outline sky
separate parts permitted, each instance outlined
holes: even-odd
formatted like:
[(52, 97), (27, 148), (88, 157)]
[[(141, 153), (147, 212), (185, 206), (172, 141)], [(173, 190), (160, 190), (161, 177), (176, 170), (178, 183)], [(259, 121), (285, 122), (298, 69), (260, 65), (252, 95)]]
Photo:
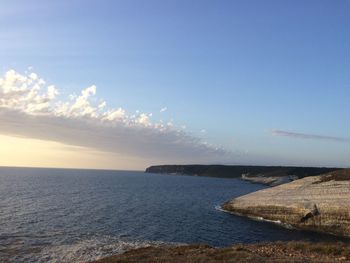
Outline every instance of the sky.
[(59, 0), (2, 0), (0, 13), (0, 166), (17, 166), (118, 169), (141, 170), (152, 164), (195, 163), (322, 166), (350, 167), (350, 73), (350, 2), (345, 0), (329, 1), (273, 0), (257, 1), (159, 0)]

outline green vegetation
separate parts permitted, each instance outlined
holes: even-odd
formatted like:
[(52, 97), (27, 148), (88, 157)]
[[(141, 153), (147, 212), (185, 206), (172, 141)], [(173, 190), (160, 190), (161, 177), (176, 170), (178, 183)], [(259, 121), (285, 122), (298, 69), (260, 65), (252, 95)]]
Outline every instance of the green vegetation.
[(146, 171), (148, 173), (161, 173), (168, 174), (187, 175), (206, 176), (210, 177), (231, 178), (238, 178), (242, 176), (242, 174), (257, 175), (264, 175), (265, 177), (286, 176), (293, 175), (299, 178), (327, 173), (334, 171), (339, 170), (339, 168), (311, 167), (268, 166), (249, 166), (237, 165), (233, 166), (225, 165), (161, 165), (157, 166), (152, 166), (147, 168)]

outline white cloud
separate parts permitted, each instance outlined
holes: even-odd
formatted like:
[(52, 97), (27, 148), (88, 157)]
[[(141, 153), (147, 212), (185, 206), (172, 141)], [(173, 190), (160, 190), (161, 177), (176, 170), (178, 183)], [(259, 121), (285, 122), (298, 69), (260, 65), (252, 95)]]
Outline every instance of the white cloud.
[(123, 121), (126, 115), (125, 110), (121, 109), (123, 108), (119, 108), (115, 110), (110, 110), (104, 113), (102, 119), (102, 120), (115, 121)]
[(30, 73), (29, 76), (32, 80), (37, 80), (38, 77), (37, 74), (33, 73)]
[(154, 160), (154, 162), (217, 162), (231, 161), (232, 154), (220, 148), (205, 144), (195, 137), (174, 126), (172, 122), (165, 123), (151, 121), (152, 114), (140, 112), (130, 115), (122, 108), (107, 108), (106, 101), (94, 99), (97, 89), (94, 85), (82, 90), (79, 95), (70, 95), (68, 99), (58, 100), (59, 91), (53, 86), (44, 87), (45, 82), (35, 73), (25, 74), (20, 74), (13, 70), (9, 70), (0, 80), (0, 133), (60, 142), (65, 144), (92, 148), (108, 152), (140, 157)]
[(167, 107), (164, 107), (160, 109), (160, 113), (167, 111)]
[(145, 126), (146, 126), (150, 125), (150, 121), (149, 116), (148, 117), (145, 113), (141, 113), (139, 117), (137, 118), (137, 122)]
[(98, 104), (98, 109), (102, 109), (101, 110), (107, 106), (105, 105), (107, 105), (105, 101), (101, 101), (99, 105)]
[(48, 86), (46, 92), (41, 91), (43, 87), (44, 83), (35, 73), (31, 73), (28, 75), (22, 75), (18, 73), (13, 70), (9, 70), (11, 71), (6, 72), (4, 77), (0, 79), (0, 107), (10, 108), (11, 109), (21, 111), (30, 114), (40, 114), (47, 113), (49, 110), (50, 102), (55, 99), (58, 92), (54, 86)]

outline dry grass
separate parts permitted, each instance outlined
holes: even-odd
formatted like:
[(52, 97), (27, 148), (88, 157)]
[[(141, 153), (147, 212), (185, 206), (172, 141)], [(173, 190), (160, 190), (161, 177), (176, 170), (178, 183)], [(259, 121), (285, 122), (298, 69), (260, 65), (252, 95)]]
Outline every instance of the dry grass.
[(325, 175), (323, 175), (319, 181), (315, 182), (315, 184), (317, 183), (321, 183), (330, 181), (334, 180), (335, 181), (345, 181), (350, 180), (350, 169), (343, 169), (341, 170), (335, 171)]
[(161, 263), (165, 262), (174, 263), (180, 262), (197, 263), (213, 263), (224, 262), (228, 263), (263, 262), (308, 262), (313, 263), (320, 262), (350, 262), (350, 244), (340, 243), (318, 243), (296, 242), (277, 242), (273, 243), (249, 244), (240, 244), (225, 248), (214, 248), (207, 245), (199, 244), (183, 246), (170, 246), (142, 248), (125, 252), (124, 254), (112, 256), (98, 261), (95, 263), (139, 263), (148, 262)]

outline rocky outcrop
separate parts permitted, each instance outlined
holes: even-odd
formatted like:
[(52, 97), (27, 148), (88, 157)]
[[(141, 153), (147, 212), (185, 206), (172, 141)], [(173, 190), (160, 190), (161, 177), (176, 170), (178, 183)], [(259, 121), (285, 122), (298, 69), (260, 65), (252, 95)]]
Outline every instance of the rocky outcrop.
[(262, 219), (277, 222), (297, 228), (329, 233), (344, 236), (350, 236), (350, 169), (343, 169), (320, 176), (308, 177), (274, 187), (262, 190), (231, 200), (223, 205), (223, 209), (239, 215)]
[(290, 182), (295, 180), (299, 179), (298, 177), (294, 175), (282, 176), (267, 176), (263, 174), (259, 174), (254, 176), (252, 176), (248, 174), (242, 174), (241, 179), (245, 181), (250, 181), (248, 182), (262, 184), (270, 186), (275, 186)]

